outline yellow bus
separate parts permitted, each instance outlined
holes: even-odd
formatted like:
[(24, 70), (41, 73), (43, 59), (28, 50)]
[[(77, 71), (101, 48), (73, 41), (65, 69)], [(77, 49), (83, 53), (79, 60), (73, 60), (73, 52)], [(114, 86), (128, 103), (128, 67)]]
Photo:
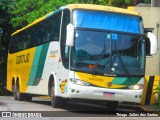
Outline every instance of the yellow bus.
[[(53, 107), (60, 107), (69, 100), (80, 101), (86, 100), (87, 101), (94, 101), (100, 103), (104, 103), (104, 105), (110, 109), (116, 109), (119, 102), (129, 102), (140, 103), (142, 97), (144, 81), (145, 67), (145, 48), (146, 38), (144, 34), (143, 22), (141, 16), (135, 12), (119, 8), (95, 5), (83, 4), (70, 4), (60, 8), (54, 12), (52, 12), (35, 21), (27, 26), (13, 33), (11, 37), (8, 54), (7, 75), (7, 89), (13, 92), (14, 100), (31, 100), (33, 96), (40, 95), (47, 95), (51, 96), (51, 102)], [(152, 55), (156, 53), (156, 47), (152, 47), (157, 41), (151, 37), (153, 36), (151, 33), (147, 36), (150, 37), (151, 51)]]

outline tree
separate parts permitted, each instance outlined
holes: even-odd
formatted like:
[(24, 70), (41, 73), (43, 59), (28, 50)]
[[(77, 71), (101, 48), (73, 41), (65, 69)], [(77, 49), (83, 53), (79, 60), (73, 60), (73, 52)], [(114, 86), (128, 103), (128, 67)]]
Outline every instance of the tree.
[(21, 28), (32, 22), (36, 19), (40, 17), (41, 17), (49, 12), (54, 11), (60, 7), (61, 6), (72, 3), (85, 3), (92, 4), (107, 5), (119, 7), (126, 7), (133, 4), (133, 1), (137, 1), (137, 3), (142, 2), (146, 2), (151, 0), (148, 0), (115, 0), (17, 0), (17, 1), (14, 8), (15, 8), (12, 13), (14, 16), (11, 20), (11, 22), (14, 28)]
[(106, 5), (120, 7), (125, 7), (125, 8), (129, 5), (134, 5), (140, 3), (150, 3), (151, 0), (78, 0), (79, 3), (86, 3), (93, 4)]
[(5, 89), (4, 89), (6, 81), (6, 67), (7, 59), (8, 43), (9, 39), (11, 32), (12, 34), (13, 29), (11, 23), (10, 25), (10, 20), (12, 16), (11, 11), (13, 10), (15, 2), (17, 1), (15, 0), (0, 0), (0, 16), (1, 14), (0, 21), (0, 27), (3, 31), (4, 32), (0, 34), (0, 95), (4, 95), (5, 93)]
[(0, 16), (1, 14), (0, 21), (0, 28), (2, 28), (3, 32), (3, 34), (1, 34), (0, 43), (0, 50), (6, 50), (7, 52), (8, 46), (8, 39), (7, 35), (10, 36), (10, 35), (13, 31), (12, 24), (11, 26), (10, 20), (12, 17), (11, 11), (13, 11), (15, 2), (17, 1), (15, 0), (0, 0)]
[(15, 5), (16, 9), (12, 12), (12, 14), (17, 17), (15, 17), (11, 19), (11, 22), (14, 27), (22, 27), (32, 22), (36, 19), (43, 16), (44, 15), (52, 11), (54, 11), (59, 8), (59, 7), (67, 4), (72, 3), (75, 1), (73, 0), (18, 0)]
[(11, 19), (11, 21), (12, 25), (16, 28), (20, 28), (23, 27), (32, 22), (36, 19), (40, 17), (41, 17), (49, 12), (54, 11), (60, 7), (61, 6), (72, 3), (86, 3), (93, 4), (108, 5), (121, 6), (119, 5), (124, 3), (123, 1), (127, 2), (131, 0), (118, 0), (120, 1), (114, 0), (28, 0), (17, 0), (16, 4), (15, 5), (15, 9), (12, 13), (15, 17)]

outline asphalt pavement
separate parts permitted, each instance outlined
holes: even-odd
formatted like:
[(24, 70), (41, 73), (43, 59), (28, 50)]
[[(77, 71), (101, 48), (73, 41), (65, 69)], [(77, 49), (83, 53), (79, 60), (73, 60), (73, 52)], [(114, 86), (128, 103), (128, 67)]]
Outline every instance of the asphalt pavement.
[[(29, 119), (34, 120), (127, 120), (125, 119), (134, 120), (151, 120), (149, 119), (155, 120), (159, 120), (160, 117), (158, 109), (158, 106), (150, 105), (132, 105), (120, 104), (117, 111), (116, 110), (116, 115), (113, 116), (112, 114), (104, 113), (95, 112), (95, 116), (94, 117), (94, 113), (76, 112), (72, 111), (77, 108), (78, 107), (84, 106), (81, 108), (83, 109), (95, 110), (96, 109), (100, 111), (106, 111), (104, 110), (106, 109), (95, 106), (90, 107), (84, 104), (80, 105), (76, 105), (72, 104), (66, 108), (58, 109), (53, 109), (50, 105), (50, 104), (49, 100), (45, 99), (33, 98), (35, 99), (31, 102), (27, 102), (15, 101), (14, 102), (13, 97), (4, 97), (0, 96), (0, 108), (1, 112), (9, 111), (14, 112), (14, 110), (20, 110), (20, 109), (25, 112), (26, 108), (28, 112), (31, 109), (38, 112), (38, 111), (42, 110), (48, 112), (46, 111), (50, 111), (50, 113), (57, 113), (54, 111), (62, 111), (58, 113), (69, 113), (70, 115), (70, 116), (59, 115), (55, 117), (44, 117), (42, 112), (42, 117), (36, 118), (34, 117), (26, 118), (25, 117), (21, 118), (14, 116), (14, 118), (3, 117), (0, 117), (0, 120), (2, 119), (7, 120), (9, 119), (14, 120), (21, 120), (21, 119), (25, 120)], [(28, 113), (24, 113), (28, 115), (26, 116), (28, 117), (29, 114)], [(24, 112), (18, 111), (22, 114)], [(78, 115), (77, 117), (74, 117), (75, 116), (74, 115)], [(125, 112), (128, 110), (128, 113)], [(73, 114), (74, 114), (73, 116), (71, 115)]]

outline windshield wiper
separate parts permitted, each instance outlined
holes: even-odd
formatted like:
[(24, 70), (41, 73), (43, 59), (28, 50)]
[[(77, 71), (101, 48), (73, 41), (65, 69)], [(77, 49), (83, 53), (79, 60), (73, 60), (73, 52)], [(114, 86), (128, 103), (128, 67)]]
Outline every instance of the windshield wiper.
[(104, 43), (103, 50), (102, 50), (100, 55), (96, 63), (94, 68), (92, 69), (92, 73), (95, 73), (97, 68), (98, 68), (99, 63), (100, 63), (103, 58), (103, 57), (105, 54), (106, 48), (106, 44), (107, 40), (105, 40)]
[(115, 51), (117, 58), (118, 56), (119, 60), (121, 63), (128, 77), (130, 74), (126, 66), (123, 61), (121, 56), (118, 50)]

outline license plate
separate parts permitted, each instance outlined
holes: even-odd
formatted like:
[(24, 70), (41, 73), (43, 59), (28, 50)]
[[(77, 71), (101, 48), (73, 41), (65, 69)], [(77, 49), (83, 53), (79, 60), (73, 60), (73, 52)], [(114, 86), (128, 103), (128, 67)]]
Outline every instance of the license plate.
[(103, 92), (103, 96), (112, 97), (116, 94), (113, 92)]

